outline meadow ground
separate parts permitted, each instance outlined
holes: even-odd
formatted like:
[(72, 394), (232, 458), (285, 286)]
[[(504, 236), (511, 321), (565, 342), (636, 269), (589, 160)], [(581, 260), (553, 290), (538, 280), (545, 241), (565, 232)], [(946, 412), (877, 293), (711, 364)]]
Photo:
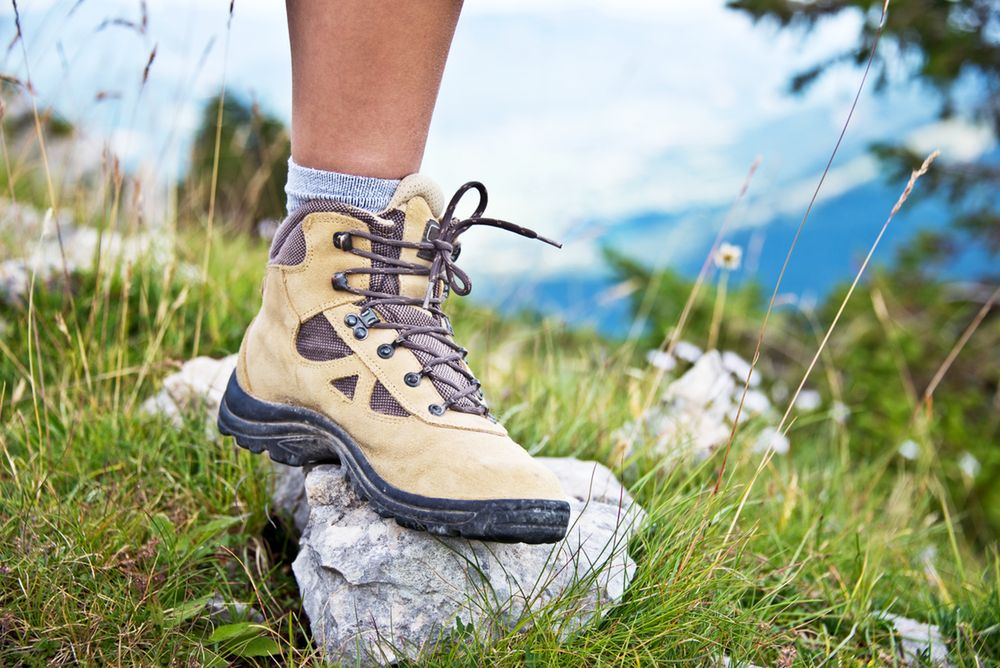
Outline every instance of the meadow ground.
[[(0, 305), (0, 660), (1, 665), (205, 665), (231, 662), (300, 665), (318, 662), (289, 566), (295, 548), (279, 520), (268, 517), (268, 462), (207, 433), (197, 410), (180, 427), (139, 409), (163, 376), (194, 355), (220, 356), (234, 352), (256, 307), (266, 246), (243, 237), (182, 230), (168, 256), (124, 267), (98, 263), (94, 269), (35, 285), (25, 302)], [(897, 458), (852, 455), (850, 426), (823, 412), (791, 427), (792, 453), (763, 462), (742, 431), (735, 440), (720, 491), (712, 493), (722, 454), (672, 467), (641, 443), (623, 471), (615, 432), (639, 412), (656, 376), (634, 341), (610, 341), (548, 321), (503, 317), (475, 307), (453, 303), (455, 327), (499, 414), (514, 436), (534, 452), (597, 459), (619, 472), (650, 517), (632, 546), (639, 570), (623, 601), (581, 632), (561, 643), (544, 621), (570, 602), (559, 602), (489, 645), (470, 629), (427, 656), (426, 665), (716, 665), (724, 656), (761, 665), (897, 665), (903, 652), (886, 612), (937, 624), (956, 666), (983, 666), (1000, 662), (1000, 556), (963, 536), (931, 456), (900, 466)], [(240, 626), (211, 615), (204, 603), (214, 596), (249, 603), (263, 618)]]

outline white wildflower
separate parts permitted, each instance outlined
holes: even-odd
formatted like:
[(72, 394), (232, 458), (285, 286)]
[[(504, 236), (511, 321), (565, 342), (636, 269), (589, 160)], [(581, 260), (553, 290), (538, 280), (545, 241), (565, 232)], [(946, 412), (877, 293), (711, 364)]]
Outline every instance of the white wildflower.
[[(726, 351), (722, 353), (722, 365), (742, 382), (745, 382), (747, 377), (751, 371), (751, 364), (733, 351)], [(760, 382), (759, 374), (755, 373), (750, 382), (750, 387), (756, 387)]]
[(822, 402), (819, 392), (815, 390), (803, 390), (798, 396), (794, 405), (797, 410), (808, 412), (814, 411), (818, 409)]
[(920, 453), (919, 445), (913, 439), (908, 439), (902, 442), (898, 448), (899, 455), (908, 460), (913, 461), (917, 459)]
[[(743, 400), (743, 410), (745, 416), (759, 415), (768, 412), (771, 408), (771, 403), (765, 394), (756, 390), (749, 390)], [(742, 390), (737, 390), (736, 401), (738, 402)]]
[(723, 242), (718, 248), (714, 256), (715, 265), (719, 268), (729, 271), (734, 271), (739, 269), (741, 264), (743, 251), (741, 247)]
[(688, 342), (680, 341), (675, 345), (673, 353), (677, 358), (695, 364), (702, 355), (702, 350), (697, 346)]
[(842, 402), (838, 401), (834, 401), (831, 407), (831, 416), (834, 421), (842, 425), (846, 423), (851, 413), (850, 408)]
[(966, 451), (960, 456), (958, 463), (958, 467), (967, 478), (974, 479), (978, 474), (981, 469), (981, 464), (974, 455)]
[(666, 371), (670, 371), (677, 367), (677, 361), (674, 356), (658, 350), (649, 350), (646, 356), (647, 362), (654, 367)]
[(753, 452), (758, 453), (764, 453), (772, 449), (776, 454), (787, 454), (790, 448), (790, 443), (787, 437), (772, 427), (768, 427), (762, 431), (752, 448)]

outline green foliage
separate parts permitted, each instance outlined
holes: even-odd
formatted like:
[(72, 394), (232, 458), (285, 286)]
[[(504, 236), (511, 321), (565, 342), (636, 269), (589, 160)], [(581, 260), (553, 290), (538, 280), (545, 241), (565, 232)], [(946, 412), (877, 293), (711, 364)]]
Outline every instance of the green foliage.
[[(891, 453), (907, 438), (921, 444), (923, 465), (935, 466), (962, 515), (962, 520), (970, 534), (988, 545), (1000, 534), (1000, 455), (994, 445), (1000, 441), (1000, 414), (997, 403), (997, 390), (1000, 386), (1000, 360), (994, 352), (1000, 348), (1000, 318), (986, 318), (952, 364), (927, 403), (921, 398), (955, 345), (980, 310), (984, 296), (962, 291), (955, 286), (920, 280), (909, 280), (885, 271), (847, 306), (844, 326), (831, 342), (830, 357), (836, 361), (838, 373), (843, 376), (843, 400), (854, 409), (851, 425), (852, 441), (859, 452), (868, 456)], [(967, 453), (973, 455), (982, 468), (973, 479), (961, 472), (958, 464)], [(820, 320), (829, 320), (843, 292), (833, 294), (820, 313)]]
[[(760, 321), (767, 306), (768, 297), (757, 282), (744, 279), (738, 271), (727, 274), (725, 292), (720, 292), (720, 273), (714, 272), (700, 287), (683, 329), (683, 339), (704, 347), (709, 338), (716, 309), (722, 299), (719, 338), (715, 347), (721, 349), (752, 350), (756, 342)], [(654, 349), (660, 346), (679, 323), (685, 306), (694, 288), (694, 282), (670, 269), (654, 272), (644, 265), (610, 248), (605, 248), (604, 259), (619, 280), (630, 282), (638, 288), (628, 296), (633, 317), (645, 323), (640, 341), (646, 349)], [(774, 325), (780, 327), (783, 316), (779, 314)]]
[[(1000, 170), (988, 161), (958, 162), (944, 157), (923, 177), (913, 197), (941, 196), (953, 206), (953, 220), (946, 229), (919, 232), (899, 251), (891, 268), (883, 271), (847, 306), (844, 322), (831, 341), (827, 363), (840, 379), (840, 396), (853, 410), (851, 447), (868, 457), (890, 454), (905, 438), (921, 444), (923, 466), (938, 466), (943, 483), (960, 509), (965, 528), (983, 544), (990, 544), (1000, 532), (1000, 492), (995, 491), (1000, 471), (995, 445), (1000, 439), (1000, 362), (994, 352), (1000, 347), (1000, 320), (990, 314), (949, 369), (926, 406), (922, 396), (964, 331), (990, 296), (1000, 275), (989, 267), (978, 284), (949, 284), (940, 278), (943, 270), (973, 255), (993, 260), (1000, 257)], [(888, 82), (890, 65), (940, 92), (942, 117), (960, 116), (1000, 133), (1000, 44), (995, 27), (1000, 23), (1000, 5), (990, 0), (914, 0), (891, 3), (875, 65), (882, 86)], [(865, 18), (855, 47), (808, 69), (792, 79), (792, 90), (801, 91), (837, 62), (865, 63), (881, 12), (882, 2), (871, 0), (841, 0), (811, 3), (792, 0), (731, 0), (728, 5), (755, 18), (808, 28), (827, 18), (847, 12), (860, 12)], [(904, 181), (925, 157), (906, 147), (881, 142), (871, 147), (893, 181)], [(972, 481), (956, 465), (969, 452), (983, 468)], [(818, 313), (821, 323), (830, 320), (845, 291), (834, 292)]]
[[(986, 317), (940, 380), (929, 403), (922, 396), (990, 293), (929, 280), (903, 263), (904, 269), (880, 270), (872, 281), (864, 283), (848, 304), (813, 377), (828, 406), (841, 401), (850, 412), (848, 442), (853, 453), (865, 460), (890, 459), (904, 470), (909, 465), (895, 453), (906, 439), (918, 443), (922, 453), (916, 466), (934, 466), (958, 510), (964, 527), (981, 545), (992, 545), (1000, 534), (1000, 458), (995, 446), (1000, 440), (1000, 413), (997, 402), (1000, 390), (1000, 318)], [(795, 388), (818, 344), (818, 332), (824, 331), (846, 296), (847, 285), (833, 291), (815, 313), (780, 310), (772, 316), (759, 364), (764, 377)], [(627, 258), (610, 256), (620, 276), (643, 286), (632, 295), (633, 316), (643, 313), (655, 326), (642, 343), (651, 347), (660, 345), (662, 331), (669, 331), (694, 285), (669, 271), (653, 273)], [(719, 347), (734, 349), (748, 355), (754, 350), (764, 309), (759, 287), (749, 286), (729, 294)], [(717, 296), (711, 286), (717, 277), (710, 277), (694, 305), (682, 339), (703, 344)], [(971, 479), (958, 465), (971, 454), (982, 469)], [(807, 432), (818, 438), (824, 428), (807, 427)]]
[(284, 185), (287, 175), (287, 158), (290, 148), (288, 133), (281, 121), (261, 111), (256, 104), (250, 104), (232, 92), (226, 92), (222, 103), (221, 130), (219, 122), (219, 96), (214, 97), (207, 102), (195, 137), (189, 170), (184, 182), (185, 200), (195, 218), (209, 210), (216, 154), (216, 137), (219, 130), (217, 184), (215, 200), (216, 212), (223, 219), (236, 222), (242, 230), (253, 232), (258, 221), (266, 218), (279, 219), (284, 215)]

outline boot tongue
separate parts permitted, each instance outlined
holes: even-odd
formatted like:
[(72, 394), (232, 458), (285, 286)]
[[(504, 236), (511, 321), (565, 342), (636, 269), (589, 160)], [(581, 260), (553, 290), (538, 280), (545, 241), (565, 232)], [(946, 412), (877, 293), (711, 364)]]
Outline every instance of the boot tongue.
[[(403, 178), (385, 211), (380, 214), (378, 223), (368, 223), (375, 233), (397, 239), (414, 242), (423, 241), (436, 236), (439, 226), (438, 220), (444, 203), (442, 194), (436, 183), (423, 175), (416, 174)], [(425, 275), (402, 274), (372, 278), (379, 291), (392, 292), (417, 299), (424, 299), (429, 281)], [(376, 308), (390, 321), (423, 327), (437, 327), (443, 323), (425, 309), (410, 305), (385, 304)], [(446, 399), (471, 383), (467, 377), (448, 364), (435, 365), (432, 381), (442, 398)], [(433, 337), (424, 334), (411, 336), (411, 340), (424, 350), (414, 350), (415, 357), (425, 364), (435, 357), (447, 356), (454, 351)], [(432, 259), (421, 257), (415, 249), (393, 247), (386, 244), (373, 244), (373, 251), (393, 257), (397, 250), (401, 260), (429, 267)], [(465, 396), (456, 405), (475, 409), (474, 403)], [(464, 363), (458, 363), (466, 370)]]
[[(380, 216), (383, 220), (394, 222), (395, 226), (390, 236), (411, 242), (420, 242), (436, 236), (439, 224), (437, 220), (443, 207), (443, 195), (436, 183), (427, 177), (419, 174), (413, 174), (402, 179), (394, 195), (386, 209)], [(414, 298), (423, 298), (427, 289), (427, 280), (425, 276), (413, 275), (400, 275), (398, 279), (398, 294)], [(429, 267), (432, 259), (425, 254), (422, 258), (415, 249), (401, 249), (400, 260)], [(383, 229), (374, 231), (384, 234), (387, 230)]]

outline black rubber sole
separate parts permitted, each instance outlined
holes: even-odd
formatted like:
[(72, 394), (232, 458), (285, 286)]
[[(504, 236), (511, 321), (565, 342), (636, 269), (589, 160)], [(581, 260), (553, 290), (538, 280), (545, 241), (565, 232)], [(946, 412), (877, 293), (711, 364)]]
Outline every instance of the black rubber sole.
[(375, 472), (356, 443), (346, 431), (322, 414), (302, 407), (262, 401), (251, 396), (240, 387), (234, 373), (231, 377), (220, 405), (218, 424), (220, 432), (234, 437), (238, 445), (255, 453), (268, 452), (273, 461), (292, 466), (325, 463), (342, 464), (355, 492), (381, 516), (394, 518), (399, 525), (440, 535), (501, 542), (539, 544), (560, 541), (565, 535), (571, 514), (568, 502), (545, 499), (510, 499), (468, 500), (427, 497), (403, 491), (388, 483)]

